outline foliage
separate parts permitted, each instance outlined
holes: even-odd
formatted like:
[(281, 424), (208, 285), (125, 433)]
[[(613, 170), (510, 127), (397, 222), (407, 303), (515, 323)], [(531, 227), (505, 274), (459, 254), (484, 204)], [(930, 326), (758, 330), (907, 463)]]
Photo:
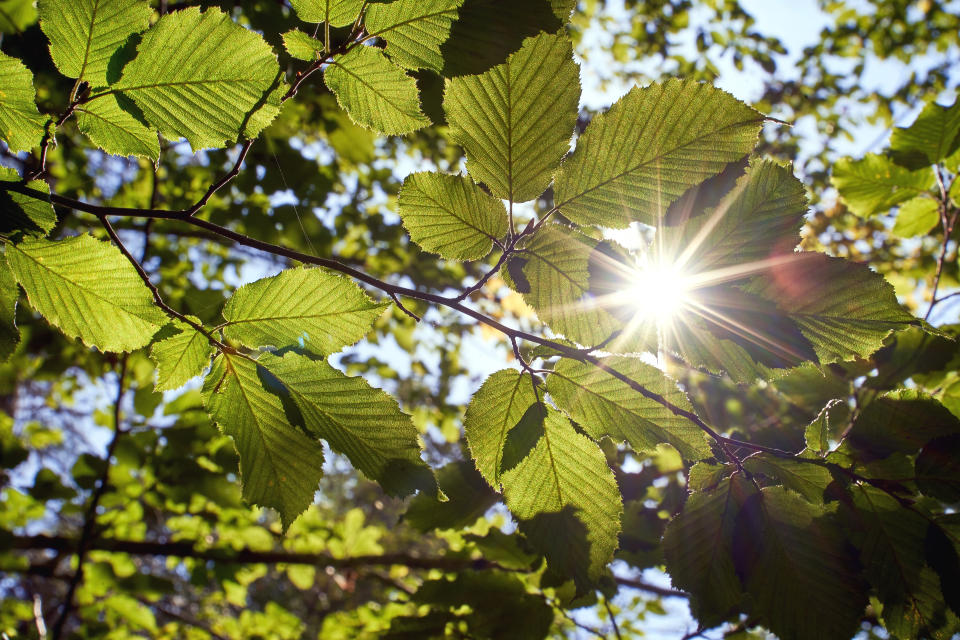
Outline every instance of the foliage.
[[(581, 85), (572, 42), (598, 7), (589, 1), (571, 20), (571, 1), (524, 0), (505, 7), (490, 0), (293, 1), (291, 11), (252, 2), (233, 9), (99, 0), (42, 0), (35, 16), (17, 0), (3, 0), (0, 111), (5, 168), (0, 169), (0, 357), (3, 570), (11, 575), (0, 611), (0, 631), (11, 637), (263, 637), (543, 637), (592, 628), (572, 612), (592, 606), (618, 637), (662, 609), (660, 599), (686, 598), (700, 628), (736, 636), (767, 630), (783, 638), (850, 638), (862, 628), (899, 637), (949, 638), (960, 630), (960, 529), (954, 509), (960, 494), (960, 379), (955, 325), (930, 320), (956, 293), (954, 228), (959, 215), (960, 107), (928, 102), (912, 125), (894, 130), (887, 152), (837, 161), (831, 180), (842, 205), (808, 214), (808, 200), (819, 204), (823, 177), (808, 171), (812, 199), (791, 165), (762, 155), (795, 155), (767, 111), (775, 102), (812, 114), (835, 103), (766, 94), (754, 107), (698, 78), (710, 54), (679, 66), (686, 76), (635, 86), (602, 114), (580, 113)], [(647, 271), (661, 279), (681, 267), (677, 313), (639, 284)], [(770, 71), (779, 42), (752, 34), (735, 50)], [(635, 50), (665, 47), (692, 3), (660, 2), (674, 22)], [(897, 238), (920, 237), (916, 266), (899, 264)], [(665, 570), (677, 591), (647, 583), (640, 571)], [(822, 52), (852, 37), (847, 27), (823, 35)], [(938, 29), (949, 29), (956, 16), (929, 2)], [(891, 33), (906, 19), (876, 4)], [(481, 381), (475, 374), (505, 356), (512, 361)], [(626, 247), (626, 228), (647, 239), (639, 251)], [(871, 38), (879, 56), (907, 46)], [(731, 1), (727, 13), (749, 25), (749, 15)], [(937, 43), (949, 36), (917, 31), (916, 40)], [(860, 240), (872, 264), (851, 259)], [(653, 595), (623, 606), (624, 592)], [(917, 291), (930, 302), (919, 318)]]

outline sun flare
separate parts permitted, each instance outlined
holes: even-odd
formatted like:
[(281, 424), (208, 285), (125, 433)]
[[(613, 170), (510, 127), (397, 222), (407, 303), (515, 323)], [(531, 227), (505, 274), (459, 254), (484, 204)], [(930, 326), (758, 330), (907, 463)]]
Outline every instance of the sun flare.
[(631, 276), (631, 282), (626, 293), (632, 305), (642, 319), (662, 323), (672, 322), (682, 310), (691, 302), (692, 278), (675, 264), (660, 263), (640, 267)]

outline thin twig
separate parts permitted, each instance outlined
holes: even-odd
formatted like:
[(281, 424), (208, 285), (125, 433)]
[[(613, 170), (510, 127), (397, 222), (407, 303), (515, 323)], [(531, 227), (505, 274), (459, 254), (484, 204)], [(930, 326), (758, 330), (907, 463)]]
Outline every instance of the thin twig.
[(474, 293), (478, 291), (488, 282), (490, 278), (498, 272), (506, 260), (511, 254), (510, 250), (504, 249), (495, 265), (490, 269), (472, 286), (462, 292), (462, 293), (454, 299), (459, 302), (464, 300)]
[(689, 594), (685, 592), (668, 588), (661, 587), (639, 580), (615, 576), (615, 580), (618, 585), (639, 590), (648, 592), (665, 597), (670, 597), (689, 598)]
[(611, 624), (615, 635), (618, 640), (622, 640), (622, 639), (616, 620), (608, 599), (605, 596), (603, 599), (606, 610), (610, 618)]
[(389, 294), (399, 309), (407, 315), (412, 318), (417, 322), (421, 322), (422, 318), (412, 311), (407, 308), (402, 302), (399, 297), (395, 292), (389, 292)]
[(249, 150), (255, 141), (251, 139), (246, 141), (241, 148), (238, 157), (231, 170), (208, 188), (204, 195), (192, 206), (186, 212), (186, 216), (193, 216), (206, 205), (212, 195), (238, 175), (242, 164), (247, 156)]

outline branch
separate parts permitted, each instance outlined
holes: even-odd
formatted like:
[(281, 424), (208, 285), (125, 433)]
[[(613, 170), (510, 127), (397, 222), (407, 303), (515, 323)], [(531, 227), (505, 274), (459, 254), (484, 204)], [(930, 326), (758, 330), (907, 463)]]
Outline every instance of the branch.
[(192, 206), (186, 212), (186, 216), (193, 216), (202, 208), (206, 205), (210, 197), (239, 174), (241, 166), (255, 140), (248, 140), (242, 146), (237, 159), (232, 169), (219, 180), (208, 188), (204, 195)]
[(689, 594), (685, 592), (677, 590), (661, 587), (639, 580), (615, 576), (614, 578), (618, 585), (649, 592), (665, 597), (670, 597), (689, 598)]

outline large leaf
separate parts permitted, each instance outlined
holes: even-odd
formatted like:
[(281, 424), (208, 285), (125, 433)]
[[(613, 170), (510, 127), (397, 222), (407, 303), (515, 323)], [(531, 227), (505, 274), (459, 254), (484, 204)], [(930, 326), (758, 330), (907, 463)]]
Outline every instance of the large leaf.
[(737, 515), (745, 499), (756, 491), (751, 484), (739, 474), (723, 480), (712, 490), (692, 493), (681, 512), (665, 528), (662, 542), (667, 568), (674, 586), (691, 593), (691, 607), (698, 619), (705, 624), (719, 623), (735, 612), (742, 596), (741, 585), (735, 570), (732, 544)]
[(563, 414), (542, 404), (534, 405), (533, 412), (538, 413), (540, 434), (524, 457), (502, 473), (503, 492), (509, 509), (520, 520), (520, 528), (536, 549), (544, 554), (550, 569), (561, 576), (572, 576), (579, 592), (587, 591), (597, 580), (616, 549), (622, 511), (621, 496), (614, 477), (599, 446), (587, 437), (577, 432)]
[(332, 27), (344, 27), (353, 24), (365, 2), (361, 0), (291, 0), (291, 5), (299, 18), (305, 22), (316, 23), (329, 22)]
[(749, 497), (742, 506), (734, 533), (737, 569), (750, 600), (749, 611), (782, 640), (804, 640), (811, 638), (847, 640), (854, 634), (867, 602), (866, 589), (859, 574), (859, 567), (840, 531), (824, 515), (823, 511), (781, 487), (768, 487)]
[(720, 172), (727, 164), (748, 154), (755, 144), (763, 119), (761, 114), (719, 89), (692, 81), (670, 80), (643, 88), (634, 88), (606, 112), (595, 117), (579, 140), (572, 156), (564, 162), (555, 180), (555, 202), (565, 216), (578, 224), (622, 228), (635, 220), (655, 225), (670, 204), (689, 188)]
[(32, 180), (26, 183), (25, 187), (38, 192), (35, 198), (6, 188), (15, 184), (19, 186), (22, 182), (17, 172), (13, 169), (0, 166), (0, 210), (4, 214), (0, 221), (0, 233), (9, 234), (19, 231), (31, 235), (45, 235), (51, 231), (56, 223), (56, 215), (49, 200), (49, 185), (41, 180)]
[(368, 34), (386, 39), (387, 43), (386, 51), (397, 64), (410, 69), (424, 68), (439, 72), (444, 67), (440, 47), (448, 37), (452, 23), (457, 17), (458, 9), (464, 0), (396, 0), (388, 4), (371, 4), (366, 11), (364, 23)]
[(515, 202), (530, 200), (540, 195), (550, 182), (552, 172), (569, 149), (569, 143), (577, 117), (577, 106), (580, 95), (578, 66), (573, 62), (570, 42), (565, 37), (542, 34), (529, 40), (504, 63), (481, 75), (456, 78), (449, 81), (445, 95), (444, 106), (454, 139), (466, 148), (467, 170), (473, 178), (486, 184), (495, 196)]
[(831, 180), (841, 198), (849, 209), (859, 216), (866, 217), (887, 212), (895, 205), (917, 196), (932, 188), (934, 181), (934, 174), (928, 169), (912, 171), (896, 165), (887, 157), (875, 154), (868, 154), (858, 161), (843, 157), (835, 163)]
[(0, 118), (0, 139), (4, 140), (12, 152), (29, 151), (40, 144), (43, 135), (46, 118), (39, 114), (35, 101), (35, 91), (33, 83), (33, 75), (19, 60), (0, 53)]
[[(647, 398), (611, 374), (593, 365), (566, 358), (560, 361), (547, 381), (549, 393), (559, 407), (569, 415), (595, 440), (608, 436), (619, 441), (626, 440), (636, 452), (649, 452), (662, 443), (670, 443), (686, 460), (697, 460), (711, 457), (711, 451), (705, 434), (698, 426), (655, 401)], [(635, 358), (612, 357), (601, 360), (604, 364), (660, 396), (678, 408), (693, 412), (692, 406), (684, 393), (659, 370)]]
[(917, 391), (904, 390), (887, 394), (870, 403), (860, 411), (850, 429), (846, 442), (858, 452), (858, 457), (866, 461), (885, 458), (898, 451), (909, 455), (917, 452), (932, 439), (960, 433), (960, 420), (935, 399)]
[[(78, 127), (95, 144), (108, 153), (125, 156), (142, 156), (156, 162), (160, 154), (159, 140), (156, 132), (131, 112), (137, 110), (129, 104), (129, 98), (118, 94), (110, 94), (85, 104), (76, 110)], [(126, 108), (122, 106), (122, 102), (128, 102)]]
[(20, 334), (15, 321), (15, 314), (19, 293), (17, 283), (5, 260), (0, 262), (0, 362), (6, 361), (16, 348), (20, 338)]
[(112, 244), (97, 241), (87, 234), (55, 242), (38, 239), (26, 240), (19, 244), (8, 244), (6, 252), (7, 261), (26, 294), (31, 306), (68, 336), (80, 338), (85, 344), (107, 351), (120, 352), (132, 351), (147, 344), (156, 331), (168, 321), (163, 312), (155, 305), (151, 294), (132, 266)]
[(310, 505), (322, 474), (323, 452), (321, 444), (287, 422), (285, 413), (279, 396), (265, 386), (264, 370), (255, 362), (243, 356), (222, 354), (216, 358), (203, 386), (204, 405), (211, 417), (225, 433), (233, 438), (240, 458), (240, 469), (244, 499), (253, 504), (274, 508), (280, 513), (284, 527), (288, 527), (292, 521)]
[(472, 456), (480, 473), (492, 487), (499, 491), (501, 487), (500, 478), (503, 454), (509, 433), (521, 420), (529, 408), (538, 402), (539, 398), (533, 387), (533, 380), (515, 369), (505, 369), (491, 375), (473, 397), (467, 408), (464, 420), (464, 431)]
[(402, 413), (396, 401), (383, 391), (373, 388), (363, 378), (346, 376), (325, 363), (294, 353), (287, 353), (282, 357), (264, 353), (259, 362), (285, 386), (308, 432), (327, 441), (333, 450), (346, 455), (354, 466), (369, 478), (379, 483), (389, 495), (407, 496), (418, 489), (436, 496), (436, 483), (431, 471), (421, 459), (417, 433), (408, 415)]
[(262, 279), (239, 288), (225, 305), (223, 315), (226, 320), (224, 335), (252, 347), (267, 346), (284, 347), (299, 346), (309, 351), (323, 355), (335, 352), (345, 346), (353, 344), (369, 331), (374, 320), (379, 316), (386, 305), (373, 302), (359, 287), (347, 279), (319, 269), (300, 267), (283, 271), (279, 275)]
[(752, 473), (765, 475), (801, 495), (810, 502), (816, 504), (824, 504), (824, 492), (832, 480), (831, 474), (825, 467), (798, 459), (780, 457), (765, 453), (761, 453), (750, 457), (744, 461), (744, 468)]
[(412, 174), (405, 179), (398, 198), (399, 212), (405, 226), (414, 241), (426, 250), (450, 259), (471, 260), (482, 258), (491, 250), (494, 239), (501, 239), (507, 232), (507, 212), (502, 202), (488, 194), (466, 177), (423, 172)]
[(900, 238), (909, 238), (919, 235), (926, 235), (940, 222), (939, 203), (931, 197), (918, 196), (905, 202), (900, 206), (892, 233)]
[[(210, 362), (214, 349), (207, 337), (187, 324), (178, 322), (176, 328), (180, 332), (152, 344), (149, 356), (157, 366), (156, 392), (177, 389), (194, 377), (201, 375)], [(199, 322), (195, 317), (190, 319)]]
[(746, 288), (748, 292), (775, 302), (800, 328), (815, 350), (820, 362), (825, 363), (867, 356), (882, 346), (884, 338), (892, 331), (916, 324), (917, 320), (899, 305), (893, 287), (881, 276), (864, 265), (814, 252), (803, 252), (772, 266), (764, 276), (758, 277)]
[(956, 100), (950, 107), (945, 107), (933, 102), (927, 104), (914, 123), (906, 128), (895, 128), (891, 136), (890, 143), (891, 154), (897, 163), (910, 168), (928, 167), (945, 159), (960, 148), (960, 100)]
[(278, 109), (272, 96), (279, 81), (279, 67), (271, 47), (258, 35), (238, 25), (226, 14), (213, 8), (203, 12), (194, 7), (164, 15), (144, 36), (137, 49), (137, 56), (124, 68), (121, 80), (111, 87), (132, 98), (148, 121), (171, 141), (185, 136), (193, 149), (227, 146), (242, 136), (253, 137), (273, 119)]
[(50, 41), (50, 53), (58, 69), (66, 76), (86, 81), (96, 88), (108, 85), (108, 68), (114, 55), (130, 35), (141, 32), (147, 28), (153, 12), (147, 3), (136, 0), (73, 0), (66, 2), (59, 0), (39, 0), (38, 5), (42, 29)]
[(382, 133), (391, 135), (408, 133), (429, 124), (430, 120), (422, 114), (415, 79), (393, 64), (381, 50), (372, 47), (358, 46), (344, 56), (339, 57), (326, 69), (324, 77), (327, 85), (336, 97), (338, 102), (356, 123)]

